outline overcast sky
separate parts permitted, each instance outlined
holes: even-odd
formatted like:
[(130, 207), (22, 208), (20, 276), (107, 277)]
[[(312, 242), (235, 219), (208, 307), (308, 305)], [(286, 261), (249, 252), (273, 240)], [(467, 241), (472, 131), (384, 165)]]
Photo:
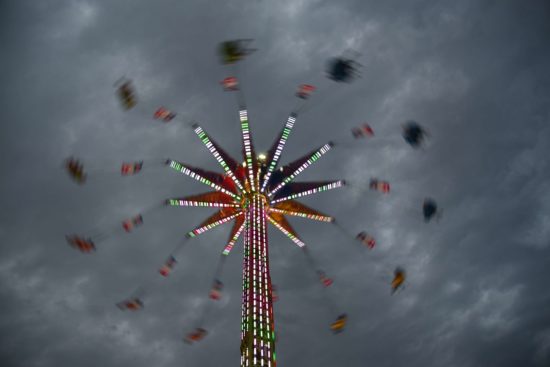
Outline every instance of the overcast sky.
[[(331, 140), (351, 143), (350, 128), (369, 121), (377, 136), (371, 140), (337, 147), (301, 176), (299, 180), (347, 179), (352, 185), (301, 201), (337, 218), (352, 236), (363, 229), (377, 237), (378, 246), (370, 252), (328, 223), (290, 219), (317, 262), (336, 282), (324, 292), (299, 248), (270, 226), (270, 258), (273, 283), (278, 284), (280, 300), (275, 305), (275, 323), (278, 334), (277, 357), (280, 366), (388, 366), (509, 367), (550, 365), (550, 293), (548, 286), (550, 259), (550, 8), (548, 1), (325, 1), (319, 0), (141, 1), (6, 1), (0, 1), (0, 178), (0, 365), (8, 367), (99, 366), (236, 366), (239, 362), (242, 241), (234, 249), (223, 268), (224, 300), (214, 303), (207, 298), (214, 270), (230, 228), (227, 224), (187, 243), (173, 276), (163, 280), (155, 271), (183, 236), (212, 212), (202, 208), (166, 208), (145, 214), (143, 228), (102, 241), (93, 255), (82, 254), (68, 247), (63, 235), (116, 227), (121, 220), (167, 198), (208, 191), (196, 181), (156, 164), (155, 159), (168, 157), (216, 171), (221, 167), (184, 123), (163, 124), (150, 118), (155, 107), (162, 104), (176, 110), (184, 121), (194, 119), (234, 157), (241, 152), (236, 97), (222, 90), (218, 82), (229, 75), (239, 75), (246, 97), (256, 151), (266, 151), (296, 103), (296, 86), (305, 82), (318, 87), (306, 112), (300, 115), (281, 159), (284, 164)], [(343, 86), (324, 78), (326, 60), (352, 49), (360, 53), (361, 78)], [(216, 50), (222, 40), (251, 37), (256, 51), (235, 69), (220, 65)], [(424, 149), (414, 150), (401, 139), (401, 124), (412, 118), (427, 128), (432, 136)], [(124, 112), (115, 97), (113, 84), (123, 76), (133, 80), (140, 101), (135, 110)], [(85, 186), (73, 184), (61, 167), (70, 154), (82, 159), (91, 172)], [(122, 312), (114, 306), (143, 283), (149, 284), (144, 311)], [(188, 347), (181, 339), (194, 328), (207, 304), (210, 308), (203, 326), (210, 332), (202, 342)], [(423, 223), (420, 204), (429, 195), (444, 209), (440, 222)], [(403, 265), (409, 277), (404, 290), (391, 297), (389, 285), (394, 267)], [(120, 162), (145, 159), (144, 171), (136, 177), (119, 177)], [(389, 180), (393, 190), (387, 197), (364, 189), (371, 176)], [(340, 311), (349, 313), (349, 325), (343, 334), (333, 336), (328, 327)]]

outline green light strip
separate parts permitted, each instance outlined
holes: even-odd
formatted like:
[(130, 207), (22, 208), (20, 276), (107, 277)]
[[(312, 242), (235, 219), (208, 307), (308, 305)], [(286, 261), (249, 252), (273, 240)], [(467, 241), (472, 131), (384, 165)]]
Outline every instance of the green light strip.
[(240, 116), (241, 126), (245, 156), (251, 190), (254, 192), (256, 190), (255, 186), (254, 175), (254, 170), (252, 152), (252, 142), (251, 144), (249, 125), (247, 116), (247, 112), (248, 111), (244, 110), (239, 111)]
[(291, 195), (283, 198), (272, 201), (271, 204), (273, 204), (300, 197), (308, 196), (317, 193), (341, 187), (345, 185), (345, 181), (341, 180), (312, 189), (297, 193)]
[(305, 162), (298, 168), (289, 176), (284, 179), (275, 189), (270, 192), (268, 196), (270, 197), (272, 196), (306, 169), (323, 155), (331, 149), (333, 143), (328, 143), (323, 146), (310, 156), (306, 162)]
[(296, 120), (297, 116), (295, 113), (291, 113), (291, 114), (288, 118), (284, 128), (283, 129), (282, 133), (275, 151), (263, 184), (261, 190), (263, 192), (269, 181), (269, 179), (277, 164), (284, 147), (292, 129)]

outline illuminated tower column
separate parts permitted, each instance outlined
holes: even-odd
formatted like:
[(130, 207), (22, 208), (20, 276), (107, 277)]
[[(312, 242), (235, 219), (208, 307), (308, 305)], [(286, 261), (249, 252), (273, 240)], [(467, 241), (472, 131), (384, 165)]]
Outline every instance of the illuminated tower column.
[(263, 195), (255, 192), (248, 194), (245, 200), (245, 222), (244, 245), (242, 307), (241, 332), (241, 366), (252, 367), (261, 366), (276, 367), (276, 360), (274, 346), (275, 339), (272, 300), (272, 292), (269, 266), (267, 232), (267, 198)]

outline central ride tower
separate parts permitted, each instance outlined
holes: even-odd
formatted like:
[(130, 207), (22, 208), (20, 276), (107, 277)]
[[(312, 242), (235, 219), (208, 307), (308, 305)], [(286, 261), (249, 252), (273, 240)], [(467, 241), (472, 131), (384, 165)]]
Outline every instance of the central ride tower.
[(244, 211), (245, 221), (243, 263), (243, 277), (241, 327), (241, 367), (248, 367), (264, 366), (271, 367), (276, 367), (274, 320), (273, 315), (272, 288), (269, 265), (267, 227), (270, 202), (267, 196), (260, 191), (260, 184), (264, 177), (265, 167), (263, 160), (256, 156), (250, 132), (247, 110), (242, 102), (239, 113), (243, 145), (243, 156), (245, 160), (246, 176), (241, 210)]
[(275, 340), (272, 289), (269, 266), (267, 226), (268, 218), (268, 200), (265, 195), (256, 192), (252, 192), (246, 196), (243, 268), (242, 309), (241, 322), (241, 367), (248, 367), (264, 366), (271, 367), (276, 367)]

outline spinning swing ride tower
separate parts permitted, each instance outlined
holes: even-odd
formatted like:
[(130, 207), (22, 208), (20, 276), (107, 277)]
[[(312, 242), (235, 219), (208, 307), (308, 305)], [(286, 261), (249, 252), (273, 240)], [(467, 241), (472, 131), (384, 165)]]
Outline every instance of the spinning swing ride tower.
[(241, 366), (265, 366), (276, 365), (274, 320), (273, 309), (272, 289), (269, 266), (267, 231), (268, 210), (269, 206), (268, 199), (261, 191), (259, 186), (261, 169), (259, 160), (255, 156), (249, 129), (247, 113), (246, 109), (241, 109), (240, 114), (241, 128), (243, 139), (243, 150), (247, 172), (241, 208), (244, 213), (244, 237), (242, 295), (241, 328)]
[(273, 293), (269, 267), (267, 224), (269, 222), (282, 232), (303, 250), (307, 251), (306, 246), (286, 219), (287, 215), (327, 222), (333, 222), (333, 218), (306, 206), (294, 199), (340, 187), (346, 183), (342, 180), (330, 181), (293, 183), (293, 179), (332, 148), (331, 142), (282, 167), (277, 168), (278, 162), (286, 142), (297, 118), (297, 112), (291, 113), (277, 139), (267, 154), (256, 155), (250, 132), (247, 110), (242, 103), (239, 110), (242, 138), (242, 152), (244, 161), (241, 165), (218, 146), (199, 125), (193, 125), (195, 132), (224, 169), (224, 175), (192, 167), (176, 161), (168, 160), (167, 164), (174, 169), (191, 177), (213, 188), (213, 192), (177, 199), (168, 199), (167, 204), (174, 206), (207, 206), (220, 208), (217, 212), (187, 235), (191, 237), (198, 235), (218, 225), (234, 219), (235, 221), (223, 253), (227, 256), (242, 233), (244, 238), (242, 292), (241, 329), (241, 342), (240, 347), (242, 367), (254, 367), (258, 366), (275, 367), (276, 363), (273, 303)]
[[(191, 125), (195, 133), (222, 167), (223, 173), (209, 171), (170, 159), (164, 162), (171, 168), (209, 187), (213, 190), (202, 194), (164, 200), (164, 205), (183, 207), (208, 207), (217, 208), (216, 212), (197, 227), (186, 234), (186, 239), (197, 236), (226, 222), (234, 221), (228, 240), (222, 253), (222, 260), (229, 254), (240, 236), (244, 236), (241, 324), (241, 367), (276, 367), (274, 316), (273, 307), (274, 297), (269, 265), (267, 223), (270, 223), (284, 234), (300, 248), (308, 258), (311, 266), (316, 267), (307, 247), (286, 219), (288, 215), (326, 222), (335, 222), (333, 218), (298, 202), (298, 198), (345, 186), (344, 180), (293, 183), (295, 178), (330, 150), (334, 144), (330, 142), (283, 166), (277, 166), (284, 147), (298, 116), (314, 87), (310, 85), (301, 85), (297, 95), (303, 101), (288, 117), (279, 135), (267, 153), (256, 155), (251, 135), (248, 115), (242, 92), (235, 77), (228, 77), (222, 82), (225, 90), (237, 92), (239, 105), (239, 115), (242, 138), (242, 158), (235, 160), (228, 154), (195, 122)], [(331, 66), (330, 78), (339, 82), (349, 80), (354, 70), (351, 60), (337, 59)], [(88, 254), (96, 249), (94, 241), (108, 236), (110, 231), (90, 238), (76, 235), (66, 236), (70, 245)], [(125, 80), (117, 89), (120, 100), (127, 111), (136, 105), (135, 94), (129, 80)], [(69, 157), (65, 165), (70, 175), (80, 184), (84, 183), (86, 176), (79, 161)], [(176, 256), (185, 241), (179, 244), (159, 270), (162, 276), (167, 277), (177, 262)], [(238, 46), (224, 47), (224, 53), (232, 54), (223, 63), (235, 63), (253, 50), (240, 50)], [(136, 294), (116, 305), (122, 309), (137, 310), (143, 308), (143, 303)], [(135, 163), (122, 163), (121, 175), (132, 175), (142, 170), (143, 161)], [(219, 299), (222, 283), (218, 279), (223, 261), (219, 262), (210, 298)], [(161, 107), (154, 114), (155, 118), (169, 123), (177, 114)], [(143, 222), (141, 214), (121, 223), (127, 233)], [(206, 334), (206, 330), (199, 327), (184, 339), (189, 343), (201, 340)], [(331, 328), (335, 332), (341, 331), (345, 324), (346, 314), (341, 314)], [(330, 285), (333, 281), (317, 268), (316, 273), (325, 287)], [(240, 41), (228, 41), (226, 45)]]
[[(287, 139), (297, 118), (296, 112), (290, 115), (278, 139), (267, 154), (256, 156), (250, 133), (250, 128), (246, 109), (241, 107), (240, 114), (245, 172), (244, 192), (242, 194), (241, 210), (244, 216), (244, 247), (241, 327), (241, 366), (276, 366), (275, 337), (273, 306), (273, 295), (269, 267), (267, 224), (268, 220), (297, 244), (305, 250), (305, 245), (299, 238), (285, 218), (285, 214), (332, 222), (333, 219), (293, 200), (293, 198), (344, 185), (343, 181), (325, 183), (321, 182), (289, 186), (289, 190), (280, 191), (289, 182), (330, 148), (331, 143), (279, 170), (279, 180), (275, 180), (272, 176)], [(292, 170), (291, 174), (284, 178), (284, 174)], [(285, 195), (277, 195), (278, 191)]]

